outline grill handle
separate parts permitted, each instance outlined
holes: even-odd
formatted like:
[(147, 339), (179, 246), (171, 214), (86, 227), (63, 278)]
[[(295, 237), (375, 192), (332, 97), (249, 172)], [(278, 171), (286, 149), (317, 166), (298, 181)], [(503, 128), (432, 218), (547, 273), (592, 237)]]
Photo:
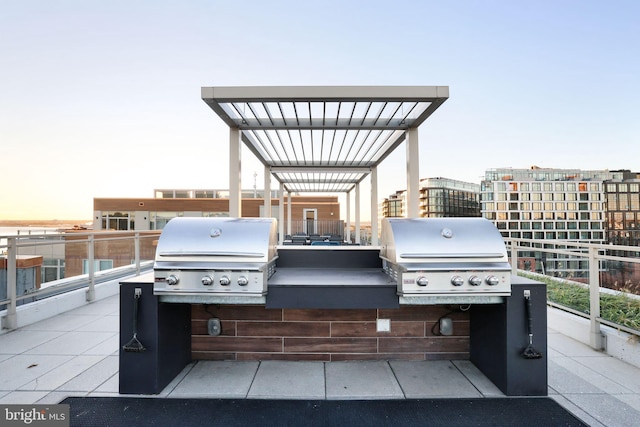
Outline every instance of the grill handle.
[(230, 257), (257, 258), (261, 258), (266, 255), (262, 253), (246, 252), (236, 252), (204, 251), (177, 252), (171, 252), (165, 251), (158, 254), (159, 256), (176, 257), (182, 257), (205, 256), (217, 256), (221, 257), (225, 256)]
[(419, 258), (501, 258), (505, 255), (501, 253), (401, 253), (400, 256), (402, 258), (414, 259)]

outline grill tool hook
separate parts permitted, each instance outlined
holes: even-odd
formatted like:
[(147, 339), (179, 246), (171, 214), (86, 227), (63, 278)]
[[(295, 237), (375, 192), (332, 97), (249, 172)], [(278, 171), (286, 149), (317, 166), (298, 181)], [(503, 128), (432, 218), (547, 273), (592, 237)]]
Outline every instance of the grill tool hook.
[(138, 339), (137, 336), (137, 328), (138, 318), (139, 302), (141, 295), (142, 291), (140, 288), (136, 288), (134, 293), (133, 316), (133, 337), (128, 343), (123, 346), (123, 350), (127, 352), (141, 352), (147, 350)]
[(526, 304), (525, 308), (527, 319), (527, 326), (529, 342), (528, 346), (523, 350), (522, 356), (527, 359), (537, 359), (542, 358), (542, 354), (533, 347), (533, 332), (532, 305), (531, 300), (530, 291), (525, 291), (524, 296)]

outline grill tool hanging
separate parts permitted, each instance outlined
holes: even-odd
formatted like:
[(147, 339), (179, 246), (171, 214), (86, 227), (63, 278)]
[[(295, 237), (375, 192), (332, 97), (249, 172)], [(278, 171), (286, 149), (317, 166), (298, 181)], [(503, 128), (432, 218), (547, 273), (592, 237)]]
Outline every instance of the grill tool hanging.
[(139, 302), (141, 295), (142, 291), (140, 288), (136, 288), (134, 293), (133, 316), (133, 337), (128, 343), (123, 346), (123, 350), (127, 352), (141, 352), (147, 350), (138, 339), (137, 336), (137, 328), (138, 318)]
[(529, 342), (528, 346), (523, 350), (522, 356), (526, 359), (537, 359), (542, 358), (542, 354), (533, 347), (533, 331), (532, 306), (530, 293), (529, 289), (524, 291), (525, 305), (526, 303), (525, 310), (527, 318), (527, 326)]

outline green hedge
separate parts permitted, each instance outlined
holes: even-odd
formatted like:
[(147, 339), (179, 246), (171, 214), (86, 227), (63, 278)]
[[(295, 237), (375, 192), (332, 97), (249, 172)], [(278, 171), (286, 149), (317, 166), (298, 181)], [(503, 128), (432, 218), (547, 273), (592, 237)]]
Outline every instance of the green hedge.
[[(608, 321), (633, 329), (640, 331), (640, 299), (633, 299), (623, 294), (613, 295), (605, 293), (600, 293), (600, 317)], [(524, 276), (534, 280), (544, 282), (547, 286), (547, 299), (557, 304), (588, 314), (590, 313), (589, 306), (589, 289), (581, 286), (557, 281), (550, 277), (541, 278), (538, 276), (531, 276), (524, 274)]]

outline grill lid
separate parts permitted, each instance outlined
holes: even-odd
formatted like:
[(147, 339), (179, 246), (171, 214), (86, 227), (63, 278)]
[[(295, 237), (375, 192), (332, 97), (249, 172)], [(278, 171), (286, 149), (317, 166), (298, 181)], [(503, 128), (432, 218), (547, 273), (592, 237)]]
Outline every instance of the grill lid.
[(507, 254), (503, 239), (496, 227), (489, 221), (483, 218), (417, 218), (413, 219), (399, 218), (383, 219), (381, 237), (381, 257), (395, 264), (435, 263), (436, 262), (477, 263), (507, 262)]
[(170, 262), (174, 267), (183, 263), (214, 261), (218, 263), (267, 263), (276, 257), (276, 221), (272, 218), (192, 218), (178, 217), (169, 221), (165, 227), (159, 239), (156, 251), (156, 265)]

